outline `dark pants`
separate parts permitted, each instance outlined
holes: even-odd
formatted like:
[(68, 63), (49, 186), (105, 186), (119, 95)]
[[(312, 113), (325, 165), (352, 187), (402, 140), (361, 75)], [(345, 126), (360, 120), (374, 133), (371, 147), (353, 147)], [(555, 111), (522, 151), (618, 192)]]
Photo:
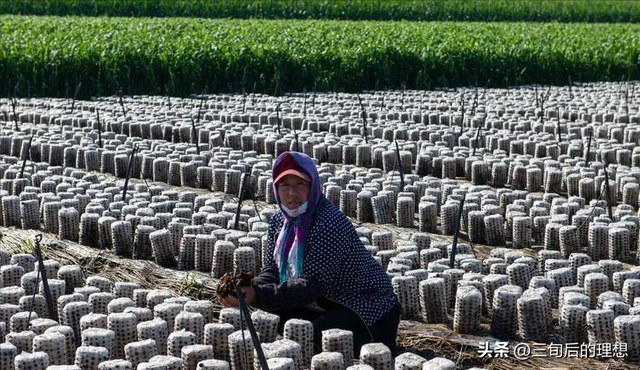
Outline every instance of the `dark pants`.
[(352, 331), (354, 340), (354, 356), (358, 359), (361, 346), (368, 343), (377, 342), (381, 342), (391, 349), (394, 356), (396, 351), (396, 339), (401, 311), (401, 305), (397, 303), (381, 318), (374, 324), (368, 328), (359, 315), (352, 310), (339, 304), (323, 299), (318, 302), (327, 312), (317, 312), (304, 307), (288, 310), (273, 312), (281, 317), (278, 331), (281, 335), (286, 321), (293, 318), (306, 320), (313, 323), (314, 331), (314, 351), (316, 354), (322, 352), (322, 331), (335, 328)]

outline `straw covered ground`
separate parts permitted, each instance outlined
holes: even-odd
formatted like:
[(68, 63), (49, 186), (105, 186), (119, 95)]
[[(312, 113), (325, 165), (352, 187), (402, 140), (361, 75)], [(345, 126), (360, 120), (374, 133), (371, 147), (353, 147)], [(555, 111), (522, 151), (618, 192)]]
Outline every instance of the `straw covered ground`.
[[(2, 234), (0, 241), (0, 249), (13, 253), (33, 253), (33, 241), (36, 234), (43, 234), (41, 248), (45, 259), (54, 259), (63, 265), (76, 264), (82, 266), (85, 276), (96, 275), (106, 277), (114, 281), (128, 281), (137, 283), (146, 288), (167, 288), (177, 295), (183, 295), (198, 299), (212, 299), (217, 306), (216, 315), (220, 307), (215, 300), (215, 288), (217, 281), (204, 273), (192, 271), (188, 272), (163, 268), (152, 261), (127, 259), (118, 257), (109, 251), (90, 248), (73, 242), (61, 241), (53, 234), (13, 228), (0, 227)], [(513, 370), (518, 369), (632, 369), (636, 367), (620, 361), (614, 360), (547, 358), (531, 358), (525, 361), (520, 361), (513, 358), (480, 358), (478, 351), (482, 342), (495, 341), (491, 336), (463, 335), (455, 333), (446, 325), (425, 324), (420, 322), (402, 320), (397, 341), (404, 350), (419, 354), (428, 359), (437, 356), (447, 357), (466, 367), (471, 366), (481, 366), (491, 369)], [(480, 255), (487, 255), (491, 247), (475, 245), (473, 251)], [(404, 233), (400, 228), (386, 226), (400, 236)], [(367, 224), (368, 227), (380, 229), (380, 225)], [(445, 238), (440, 235), (435, 238)], [(488, 328), (485, 322), (483, 328)]]

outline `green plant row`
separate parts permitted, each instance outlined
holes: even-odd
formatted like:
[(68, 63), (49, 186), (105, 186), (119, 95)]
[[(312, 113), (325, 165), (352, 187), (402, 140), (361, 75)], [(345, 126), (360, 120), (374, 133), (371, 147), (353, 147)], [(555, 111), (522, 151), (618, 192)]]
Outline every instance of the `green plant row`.
[(550, 21), (567, 22), (640, 22), (640, 3), (635, 1), (567, 0), (486, 0), (479, 1), (463, 0), (1, 0), (0, 5), (0, 14), (43, 15), (119, 16), (152, 17), (253, 18), (278, 19), (330, 19), (353, 20), (400, 20), (423, 21), (527, 21), (546, 22)]
[(125, 94), (160, 94), (185, 95), (204, 92), (251, 92), (280, 93), (294, 91), (355, 91), (401, 87), (427, 89), (439, 87), (480, 85), (499, 86), (534, 83), (566, 84), (570, 78), (574, 81), (616, 80), (639, 77), (640, 25), (529, 23), (380, 22), (235, 20), (107, 18), (0, 16), (0, 84), (3, 97), (12, 94), (50, 96), (72, 96), (77, 84), (82, 83), (80, 96), (115, 94), (120, 87)]

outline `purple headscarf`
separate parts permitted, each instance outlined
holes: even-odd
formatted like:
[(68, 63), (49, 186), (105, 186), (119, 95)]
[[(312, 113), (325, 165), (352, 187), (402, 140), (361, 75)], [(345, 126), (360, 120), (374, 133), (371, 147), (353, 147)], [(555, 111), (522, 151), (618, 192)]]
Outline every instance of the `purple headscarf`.
[(278, 168), (287, 156), (294, 160), (300, 170), (304, 171), (311, 179), (309, 195), (307, 201), (308, 203), (306, 212), (297, 217), (293, 218), (289, 217), (286, 212), (282, 209), (282, 204), (278, 194), (275, 182), (273, 188), (276, 200), (280, 208), (284, 218), (284, 222), (275, 246), (274, 255), (274, 259), (279, 269), (280, 283), (286, 282), (290, 278), (294, 279), (299, 277), (302, 271), (303, 260), (307, 236), (310, 229), (313, 218), (324, 195), (322, 193), (322, 188), (316, 166), (313, 161), (308, 155), (302, 153), (289, 151), (283, 153), (275, 160), (272, 171), (272, 179), (275, 179), (279, 173)]

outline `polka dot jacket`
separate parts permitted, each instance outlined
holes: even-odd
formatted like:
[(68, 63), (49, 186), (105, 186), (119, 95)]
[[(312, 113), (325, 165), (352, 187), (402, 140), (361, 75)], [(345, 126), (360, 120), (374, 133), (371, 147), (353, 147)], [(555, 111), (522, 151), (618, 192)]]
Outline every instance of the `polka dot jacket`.
[(255, 279), (256, 300), (254, 304), (258, 307), (268, 311), (288, 310), (315, 302), (318, 298), (323, 297), (343, 305), (356, 312), (368, 326), (372, 325), (393, 307), (397, 300), (391, 284), (390, 278), (361, 242), (355, 228), (344, 214), (325, 198), (323, 198), (311, 227), (306, 244), (302, 272), (299, 278), (280, 284), (278, 269), (273, 257), (277, 234), (282, 227), (283, 219), (281, 211), (274, 215), (270, 223), (267, 240), (267, 249), (264, 255), (264, 268)]

